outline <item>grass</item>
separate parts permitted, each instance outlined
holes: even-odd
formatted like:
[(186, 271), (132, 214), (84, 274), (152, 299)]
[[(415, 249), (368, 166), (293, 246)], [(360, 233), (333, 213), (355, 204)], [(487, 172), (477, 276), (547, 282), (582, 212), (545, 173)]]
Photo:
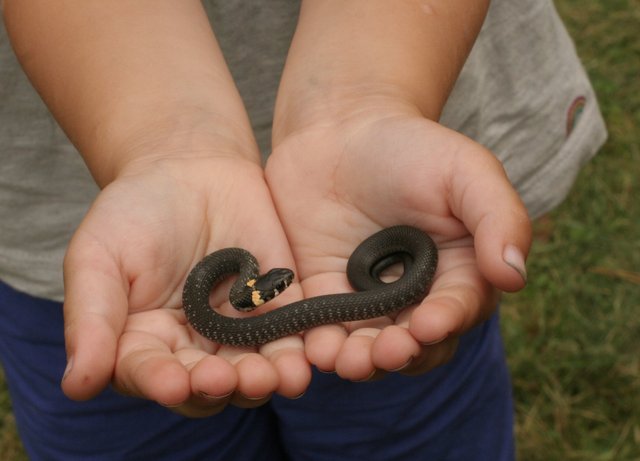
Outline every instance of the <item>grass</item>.
[[(640, 293), (640, 33), (640, 0), (557, 0), (556, 4), (568, 26), (596, 89), (609, 128), (610, 138), (603, 150), (582, 172), (568, 200), (556, 210), (536, 223), (534, 244), (529, 260), (530, 283), (524, 291), (506, 297), (503, 309), (503, 331), (512, 371), (517, 408), (518, 460), (523, 461), (640, 461)], [(26, 460), (18, 439), (8, 397), (0, 375), (0, 459), (10, 461)]]
[(15, 420), (11, 411), (11, 407), (8, 393), (5, 386), (4, 377), (0, 368), (0, 459), (7, 461), (23, 461), (27, 459), (20, 441), (15, 424)]
[(640, 0), (563, 0), (556, 3), (570, 30), (585, 65), (593, 81), (609, 128), (610, 138), (602, 151), (582, 172), (567, 202), (535, 224), (535, 241), (529, 260), (530, 283), (523, 292), (506, 297), (503, 313), (503, 329), (513, 377), (517, 408), (517, 435), (520, 461), (554, 460), (611, 461), (640, 460), (640, 259), (640, 75)]

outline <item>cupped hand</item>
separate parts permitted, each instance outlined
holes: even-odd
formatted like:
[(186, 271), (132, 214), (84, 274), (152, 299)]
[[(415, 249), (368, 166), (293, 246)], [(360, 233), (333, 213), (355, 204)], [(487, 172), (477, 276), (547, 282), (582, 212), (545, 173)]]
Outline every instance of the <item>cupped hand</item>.
[[(228, 404), (250, 407), (265, 403), (273, 392), (292, 397), (303, 393), (311, 379), (300, 336), (287, 337), (258, 349), (221, 346), (202, 338), (187, 324), (181, 308), (181, 292), (186, 276), (197, 261), (213, 250), (233, 246), (243, 247), (254, 253), (265, 269), (272, 267), (293, 267), (292, 257), (259, 166), (249, 161), (224, 157), (195, 156), (187, 159), (164, 159), (136, 165), (125, 171), (102, 191), (74, 236), (65, 259), (65, 332), (69, 363), (63, 382), (64, 392), (73, 399), (89, 399), (112, 381), (115, 388), (126, 394), (153, 400), (189, 416), (204, 416), (218, 412)], [(300, 295), (299, 287), (293, 285), (281, 303)], [(213, 304), (218, 305), (224, 295), (213, 295)]]
[(409, 111), (386, 112), (361, 110), (356, 115), (339, 120), (310, 124), (279, 140), (266, 167), (266, 178), (292, 249), (305, 297), (350, 290), (345, 274), (346, 260), (360, 241), (382, 228), (398, 224), (414, 225), (434, 237), (439, 250), (439, 264), (430, 293), (420, 305), (403, 309), (392, 317), (315, 328), (304, 335), (307, 358), (321, 370), (335, 371), (342, 377), (353, 380), (367, 380), (387, 371), (401, 371), (408, 374), (422, 373), (449, 360), (455, 352), (459, 336), (489, 317), (495, 311), (499, 290), (515, 291), (522, 288), (526, 282), (525, 259), (530, 243), (530, 225), (525, 208), (509, 182), (499, 161), (489, 152), (468, 138)]

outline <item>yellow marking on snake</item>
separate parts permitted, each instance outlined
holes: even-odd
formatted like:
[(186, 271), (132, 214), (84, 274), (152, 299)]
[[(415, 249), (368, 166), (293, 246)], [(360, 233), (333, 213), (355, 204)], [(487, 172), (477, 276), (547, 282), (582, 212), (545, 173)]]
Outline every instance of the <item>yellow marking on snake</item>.
[(252, 293), (251, 297), (252, 299), (252, 303), (257, 307), (261, 305), (265, 302), (262, 298), (261, 293), (259, 290), (253, 290)]
[(255, 279), (251, 279), (246, 282), (246, 286), (251, 287), (253, 287), (255, 284), (257, 280), (257, 279), (253, 278)]

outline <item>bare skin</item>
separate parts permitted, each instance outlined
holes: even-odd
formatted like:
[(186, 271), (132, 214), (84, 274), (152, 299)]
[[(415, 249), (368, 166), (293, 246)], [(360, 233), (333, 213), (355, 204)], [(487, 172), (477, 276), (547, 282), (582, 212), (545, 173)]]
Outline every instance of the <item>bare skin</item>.
[(351, 250), (365, 237), (384, 227), (400, 223), (418, 226), (434, 237), (440, 249), (439, 268), (431, 292), (420, 306), (403, 310), (397, 317), (315, 329), (304, 335), (307, 358), (323, 370), (335, 371), (342, 377), (355, 380), (374, 378), (394, 369), (409, 374), (422, 373), (447, 361), (454, 354), (459, 336), (494, 313), (499, 290), (515, 291), (525, 285), (524, 259), (530, 244), (530, 223), (523, 205), (494, 156), (476, 143), (437, 124), (438, 117), (482, 23), (489, 2), (387, 1), (359, 1), (345, 2), (337, 1), (303, 2), (300, 18), (281, 82), (274, 120), (274, 150), (266, 169), (267, 180), (292, 249), (306, 297), (348, 288), (343, 269)]
[[(517, 290), (525, 284), (522, 273), (531, 235), (526, 212), (495, 158), (477, 144), (435, 123), (478, 31), (487, 2), (410, 0), (390, 3), (380, 0), (305, 2), (279, 92), (274, 124), (274, 152), (264, 173), (244, 109), (199, 1), (128, 1), (68, 0), (52, 3), (33, 0), (5, 0), (5, 19), (14, 47), (31, 80), (82, 155), (102, 191), (72, 240), (65, 263), (65, 332), (69, 363), (62, 385), (66, 394), (75, 399), (91, 398), (111, 381), (121, 392), (156, 401), (190, 417), (217, 413), (229, 404), (252, 408), (266, 402), (274, 391), (291, 398), (303, 393), (311, 380), (310, 364), (352, 380), (371, 379), (390, 370), (420, 374), (448, 360), (455, 351), (457, 337), (492, 313), (499, 289)], [(381, 227), (400, 223), (417, 225), (436, 237), (442, 257), (432, 292), (421, 306), (404, 310), (397, 317), (342, 326), (321, 327), (253, 349), (224, 348), (200, 338), (186, 323), (180, 308), (180, 291), (190, 267), (210, 250), (239, 245), (255, 253), (264, 268), (283, 266), (295, 269), (300, 279), (278, 302), (348, 289), (344, 275), (345, 260), (360, 240)]]

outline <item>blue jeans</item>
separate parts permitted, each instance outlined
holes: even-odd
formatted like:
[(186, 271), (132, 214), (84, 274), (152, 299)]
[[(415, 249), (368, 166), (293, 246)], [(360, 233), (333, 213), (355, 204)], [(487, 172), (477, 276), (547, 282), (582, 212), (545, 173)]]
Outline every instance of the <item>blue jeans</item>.
[(152, 402), (122, 396), (109, 389), (89, 402), (71, 402), (61, 392), (59, 383), (65, 365), (62, 308), (60, 303), (31, 297), (0, 283), (0, 358), (9, 387), (19, 432), (31, 460), (267, 460), (361, 460), (510, 461), (514, 459), (512, 397), (497, 315), (462, 337), (455, 357), (447, 364), (419, 377), (390, 374), (384, 380), (368, 383), (351, 383), (331, 374), (314, 373), (311, 386), (303, 397), (294, 401), (275, 396), (270, 403), (257, 409), (247, 410), (229, 407), (219, 414), (205, 419), (186, 419)]

